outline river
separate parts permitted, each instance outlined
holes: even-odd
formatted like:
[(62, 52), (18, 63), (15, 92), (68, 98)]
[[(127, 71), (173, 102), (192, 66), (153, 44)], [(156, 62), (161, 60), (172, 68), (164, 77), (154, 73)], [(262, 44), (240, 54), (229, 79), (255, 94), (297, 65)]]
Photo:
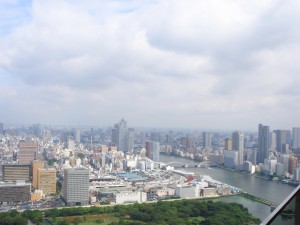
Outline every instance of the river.
[[(279, 204), (293, 191), (295, 187), (276, 181), (265, 180), (265, 179), (237, 172), (215, 167), (211, 168), (185, 168), (185, 170), (191, 171), (196, 174), (205, 175), (209, 175), (214, 179), (230, 185), (241, 189), (251, 194), (273, 202)], [(230, 197), (220, 198), (220, 201), (231, 202), (236, 202), (241, 204), (248, 208), (249, 212), (258, 217), (262, 220), (270, 214), (270, 207), (255, 201), (250, 200), (244, 198), (240, 196)], [(179, 162), (187, 164), (196, 164), (193, 160), (171, 156), (164, 155), (160, 154), (160, 162)]]

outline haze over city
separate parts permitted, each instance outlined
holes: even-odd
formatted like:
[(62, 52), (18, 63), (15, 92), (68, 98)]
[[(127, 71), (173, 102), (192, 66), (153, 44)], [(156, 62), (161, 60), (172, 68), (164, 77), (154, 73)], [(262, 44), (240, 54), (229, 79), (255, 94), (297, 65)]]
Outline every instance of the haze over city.
[(121, 118), (126, 118), (131, 126), (219, 129), (248, 129), (257, 131), (257, 123), (269, 124), (274, 129), (288, 129), (299, 125), (300, 97), (299, 55), (300, 45), (299, 37), (300, 3), (296, 1), (200, 1), (196, 0), (182, 1), (178, 0), (162, 1), (92, 1), (25, 1), (0, 1), (0, 120), (6, 124), (13, 123), (31, 123), (75, 125), (112, 125)]

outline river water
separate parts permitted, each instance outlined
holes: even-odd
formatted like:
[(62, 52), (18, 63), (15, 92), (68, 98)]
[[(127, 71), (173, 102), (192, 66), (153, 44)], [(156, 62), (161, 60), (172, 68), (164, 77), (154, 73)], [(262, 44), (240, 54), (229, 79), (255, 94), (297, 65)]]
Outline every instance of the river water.
[[(265, 179), (236, 172), (220, 168), (215, 167), (211, 168), (186, 168), (183, 170), (191, 171), (196, 174), (205, 175), (209, 175), (214, 179), (230, 185), (241, 189), (253, 195), (273, 202), (279, 204), (293, 191), (295, 187), (276, 181), (265, 180)], [(230, 202), (234, 202), (239, 203), (243, 205), (248, 208), (249, 212), (262, 220), (270, 214), (270, 207), (268, 206), (252, 200), (250, 200), (240, 196), (234, 196), (232, 197), (228, 197), (220, 198), (219, 201)], [(195, 162), (188, 159), (171, 156), (164, 155), (160, 154), (160, 162), (179, 162), (187, 164), (195, 164)]]

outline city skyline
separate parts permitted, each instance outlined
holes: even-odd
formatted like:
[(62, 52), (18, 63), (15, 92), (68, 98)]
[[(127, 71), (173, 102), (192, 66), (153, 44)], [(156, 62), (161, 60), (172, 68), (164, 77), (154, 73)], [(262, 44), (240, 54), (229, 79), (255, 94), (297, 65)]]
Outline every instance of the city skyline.
[(300, 3), (291, 1), (279, 2), (265, 2), (257, 1), (245, 2), (217, 1), (207, 2), (191, 0), (187, 2), (173, 1), (41, 1), (5, 1), (0, 4), (0, 121), (6, 124), (42, 124), (84, 126), (94, 125), (111, 126), (121, 118), (126, 118), (131, 127), (183, 128), (214, 130), (257, 130), (257, 124), (262, 123), (276, 129), (289, 129), (300, 126), (298, 119), (300, 96), (299, 87), (300, 83), (298, 62), (300, 43), (298, 27), (295, 22), (299, 20)]

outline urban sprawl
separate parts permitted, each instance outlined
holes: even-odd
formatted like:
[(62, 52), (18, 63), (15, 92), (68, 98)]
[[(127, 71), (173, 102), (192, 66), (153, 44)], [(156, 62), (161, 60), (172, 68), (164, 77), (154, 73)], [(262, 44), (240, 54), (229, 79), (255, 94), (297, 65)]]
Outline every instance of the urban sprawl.
[[(29, 126), (16, 126), (0, 123), (0, 158), (1, 162), (0, 179), (0, 210), (50, 208), (68, 206), (99, 205), (109, 205), (129, 203), (138, 203), (163, 199), (216, 197), (235, 194), (241, 190), (215, 180), (211, 177), (204, 174), (196, 174), (187, 170), (188, 167), (211, 167), (216, 166), (269, 179), (280, 180), (285, 183), (294, 184), (299, 184), (300, 178), (300, 169), (298, 165), (298, 158), (300, 147), (300, 127), (295, 127), (290, 130), (271, 130), (269, 126), (258, 124), (258, 132), (245, 132), (241, 131), (227, 132), (209, 132), (197, 130), (168, 130), (133, 128), (128, 128), (126, 120), (122, 119), (111, 128), (75, 128), (53, 127), (36, 124)], [(168, 162), (161, 162), (159, 156), (163, 154), (175, 156), (179, 159)], [(188, 164), (180, 162), (180, 157), (190, 159)]]

